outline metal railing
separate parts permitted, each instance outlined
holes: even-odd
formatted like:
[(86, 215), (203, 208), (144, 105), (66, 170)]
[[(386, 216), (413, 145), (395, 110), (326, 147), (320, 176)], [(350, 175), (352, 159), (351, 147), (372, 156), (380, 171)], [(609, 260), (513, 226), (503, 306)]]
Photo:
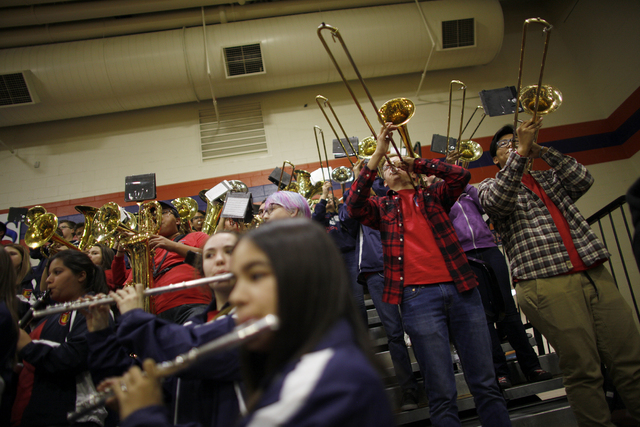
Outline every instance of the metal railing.
[(597, 231), (593, 226), (597, 224), (601, 239), (611, 255), (610, 259), (607, 263), (617, 287), (628, 302), (634, 308), (637, 320), (640, 321), (640, 311), (638, 307), (638, 299), (632, 283), (638, 283), (638, 265), (631, 249), (632, 235), (625, 211), (626, 199), (624, 195), (619, 197), (586, 219), (589, 224)]

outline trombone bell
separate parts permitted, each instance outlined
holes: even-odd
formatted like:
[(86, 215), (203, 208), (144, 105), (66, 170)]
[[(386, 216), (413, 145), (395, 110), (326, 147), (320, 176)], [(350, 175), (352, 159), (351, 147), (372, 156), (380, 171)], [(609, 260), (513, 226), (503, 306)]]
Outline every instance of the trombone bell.
[(483, 153), (483, 149), (477, 142), (470, 140), (464, 140), (460, 142), (459, 147), (460, 159), (459, 157), (460, 166), (467, 168), (469, 163), (477, 160), (481, 157)]
[(358, 158), (363, 159), (370, 159), (375, 152), (377, 145), (376, 139), (370, 136), (364, 138), (359, 142), (358, 147)]
[(381, 122), (383, 126), (386, 122), (390, 122), (395, 125), (400, 126), (404, 125), (412, 118), (415, 113), (415, 106), (413, 102), (406, 98), (397, 98), (387, 101), (379, 110)]
[[(560, 91), (549, 85), (542, 85), (540, 92), (540, 97), (538, 102), (537, 115), (545, 115), (557, 110), (562, 103), (563, 99), (562, 94)], [(526, 113), (533, 115), (535, 107), (536, 96), (538, 85), (531, 85), (523, 88), (519, 97), (520, 103)]]

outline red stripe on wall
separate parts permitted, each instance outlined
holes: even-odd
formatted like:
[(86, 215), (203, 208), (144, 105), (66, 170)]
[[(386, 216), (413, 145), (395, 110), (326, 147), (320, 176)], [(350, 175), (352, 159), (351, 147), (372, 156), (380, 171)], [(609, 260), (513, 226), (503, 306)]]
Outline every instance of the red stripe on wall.
[[(539, 137), (540, 142), (544, 143), (611, 132), (615, 130), (640, 108), (640, 86), (606, 119), (541, 129)], [(244, 173), (161, 186), (157, 187), (157, 200), (167, 200), (188, 195), (196, 195), (203, 189), (209, 189), (224, 180), (240, 180), (250, 187), (269, 184), (268, 177), (274, 168), (265, 170)], [(607, 148), (576, 152), (571, 155), (581, 163), (587, 165), (626, 159), (632, 156), (640, 150), (640, 130), (620, 146), (613, 148)], [(122, 206), (130, 206), (136, 203), (124, 203), (124, 192), (118, 192), (90, 197), (41, 204), (49, 211), (61, 217), (76, 214), (75, 205), (86, 205), (99, 207), (110, 201), (115, 201)], [(481, 182), (484, 178), (494, 177), (498, 169), (494, 165), (485, 167), (471, 169), (472, 177), (470, 182), (475, 183)], [(475, 139), (486, 152), (490, 149), (491, 136)], [(320, 167), (318, 162), (296, 165), (297, 169), (312, 171)], [(332, 167), (345, 166), (350, 167), (348, 159), (337, 159), (329, 162)], [(428, 158), (440, 158), (441, 154), (431, 152), (429, 147), (423, 147), (423, 157)], [(548, 167), (543, 161), (537, 161), (535, 169), (544, 169)], [(8, 213), (8, 209), (3, 209), (0, 213)], [(287, 165), (286, 171), (290, 172)]]

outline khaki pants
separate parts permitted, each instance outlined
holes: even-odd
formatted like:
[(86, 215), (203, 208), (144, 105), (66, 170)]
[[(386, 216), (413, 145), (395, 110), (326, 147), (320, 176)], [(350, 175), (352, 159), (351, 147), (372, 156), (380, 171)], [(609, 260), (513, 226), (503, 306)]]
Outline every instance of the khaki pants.
[(518, 282), (516, 290), (518, 303), (529, 320), (548, 340), (557, 352), (569, 402), (580, 426), (613, 426), (603, 390), (602, 363), (606, 366), (615, 385), (630, 413), (640, 422), (640, 334), (635, 324), (631, 310), (618, 291), (610, 274), (603, 265), (586, 272)]

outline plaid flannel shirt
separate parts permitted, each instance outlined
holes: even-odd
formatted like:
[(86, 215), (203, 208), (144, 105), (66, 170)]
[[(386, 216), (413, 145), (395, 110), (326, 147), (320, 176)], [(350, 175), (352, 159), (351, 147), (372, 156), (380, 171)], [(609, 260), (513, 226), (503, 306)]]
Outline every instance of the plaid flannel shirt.
[[(528, 159), (512, 152), (505, 165), (495, 177), (484, 180), (479, 186), (479, 200), (500, 234), (510, 260), (510, 266), (513, 278), (520, 280), (526, 280), (556, 276), (570, 271), (573, 267), (559, 232), (544, 202), (531, 190), (520, 182)], [(593, 179), (587, 169), (573, 158), (563, 154), (552, 148), (541, 156), (553, 168), (546, 171), (531, 171), (531, 176), (535, 179), (568, 221), (573, 242), (580, 257), (587, 266), (608, 258), (609, 254), (574, 204), (593, 184)]]
[[(459, 292), (471, 289), (477, 285), (477, 280), (469, 265), (448, 215), (450, 209), (464, 189), (470, 179), (470, 173), (463, 168), (436, 160), (416, 159), (414, 163), (414, 171), (419, 174), (428, 175), (435, 175), (445, 180), (431, 186), (427, 190), (419, 189), (416, 199), (420, 210), (427, 219), (437, 244), (444, 258), (447, 267)], [(377, 174), (365, 166), (352, 186), (345, 204), (350, 216), (365, 225), (381, 232), (384, 258), (384, 284), (383, 301), (398, 305), (402, 299), (404, 283), (403, 276), (404, 245), (403, 238), (403, 219), (401, 201), (397, 193), (391, 190), (384, 197), (370, 196), (370, 190)]]

